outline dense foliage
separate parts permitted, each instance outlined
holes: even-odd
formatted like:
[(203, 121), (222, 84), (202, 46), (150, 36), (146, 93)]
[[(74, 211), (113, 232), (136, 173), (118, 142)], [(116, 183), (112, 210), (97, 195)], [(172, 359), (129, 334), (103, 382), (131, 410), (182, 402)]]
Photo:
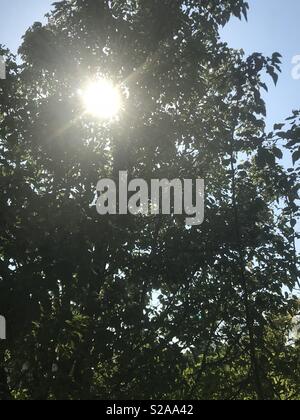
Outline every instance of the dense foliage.
[[(266, 109), (261, 93), (266, 88), (266, 73), (276, 84), (280, 67), (280, 54), (268, 58), (256, 53), (248, 57), (220, 42), (219, 29), (234, 15), (240, 18), (247, 15), (248, 4), (241, 0), (75, 0), (56, 2), (46, 26), (36, 22), (26, 33), (20, 51), (21, 65), (4, 48), (0, 52), (8, 60), (8, 76), (0, 84), (0, 312), (7, 319), (8, 339), (0, 344), (0, 391), (2, 399), (188, 399), (296, 399), (300, 397), (299, 343), (291, 333), (300, 306), (295, 291), (298, 281), (297, 233), (299, 174), (300, 113), (296, 112), (286, 123), (276, 125), (272, 134), (265, 130)], [(205, 222), (199, 227), (186, 228), (183, 216), (99, 216), (91, 205), (99, 178), (117, 178), (119, 170), (128, 170), (132, 178), (204, 178), (206, 183)], [(105, 123), (84, 114), (77, 91), (95, 73), (111, 79), (122, 88), (124, 109), (114, 121)]]

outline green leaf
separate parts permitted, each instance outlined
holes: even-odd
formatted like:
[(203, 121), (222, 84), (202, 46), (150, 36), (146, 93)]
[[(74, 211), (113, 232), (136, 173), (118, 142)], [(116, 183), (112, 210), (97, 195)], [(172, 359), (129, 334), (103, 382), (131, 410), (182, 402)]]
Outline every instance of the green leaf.
[(292, 156), (293, 162), (294, 165), (300, 158), (300, 148), (295, 152), (294, 152)]
[(274, 146), (273, 151), (274, 155), (279, 159), (282, 159), (283, 157), (283, 153), (279, 148), (275, 147)]
[(296, 226), (297, 222), (295, 219), (292, 219), (291, 222), (291, 227), (294, 228)]
[(280, 130), (286, 125), (284, 124), (276, 124), (275, 123), (274, 128), (275, 131)]

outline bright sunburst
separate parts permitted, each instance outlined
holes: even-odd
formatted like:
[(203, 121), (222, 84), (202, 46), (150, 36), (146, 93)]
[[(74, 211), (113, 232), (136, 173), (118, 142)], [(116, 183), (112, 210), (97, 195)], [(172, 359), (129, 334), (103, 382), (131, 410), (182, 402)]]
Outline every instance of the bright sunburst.
[(121, 105), (121, 99), (119, 90), (112, 83), (105, 79), (101, 79), (90, 83), (80, 92), (82, 97), (83, 102), (86, 112), (98, 118), (105, 119), (110, 119), (117, 115), (120, 109)]

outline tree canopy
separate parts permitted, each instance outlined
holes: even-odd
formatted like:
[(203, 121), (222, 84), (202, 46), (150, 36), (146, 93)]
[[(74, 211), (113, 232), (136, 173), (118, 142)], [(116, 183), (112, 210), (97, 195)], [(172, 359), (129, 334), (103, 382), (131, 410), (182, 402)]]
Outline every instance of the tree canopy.
[[(0, 51), (7, 61), (7, 78), (0, 83), (0, 312), (7, 320), (7, 340), (0, 343), (0, 395), (2, 399), (60, 400), (129, 399), (296, 399), (300, 397), (299, 342), (290, 334), (299, 309), (298, 286), (297, 222), (299, 215), (300, 112), (296, 111), (284, 123), (276, 125), (270, 134), (266, 129), (266, 109), (261, 90), (267, 90), (266, 73), (276, 85), (280, 71), (280, 54), (275, 52), (270, 58), (257, 53), (247, 57), (220, 40), (219, 30), (233, 16), (247, 18), (248, 4), (242, 0), (75, 0), (56, 2), (46, 25), (34, 23), (24, 36), (20, 49), (21, 63), (3, 47)], [(183, 216), (99, 216), (91, 204), (99, 178), (116, 179), (120, 170), (127, 170), (132, 178), (204, 178), (206, 183), (205, 220), (201, 226), (186, 227)], [(83, 112), (77, 91), (95, 74), (107, 78), (120, 87), (123, 95), (123, 109), (114, 121), (102, 122)]]

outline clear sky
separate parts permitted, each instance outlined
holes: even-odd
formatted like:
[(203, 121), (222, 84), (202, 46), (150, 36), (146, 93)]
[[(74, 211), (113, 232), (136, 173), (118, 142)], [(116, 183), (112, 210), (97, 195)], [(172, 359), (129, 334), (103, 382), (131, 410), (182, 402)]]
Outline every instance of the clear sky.
[(56, 0), (0, 0), (0, 44), (5, 44), (15, 54), (21, 42), (21, 38), (29, 27), (36, 21), (42, 21), (45, 14), (50, 11), (51, 5)]
[(222, 36), (232, 47), (239, 48), (243, 48), (247, 55), (256, 52), (261, 52), (266, 55), (270, 55), (276, 51), (283, 55), (282, 64), (282, 73), (276, 88), (271, 88), (269, 92), (265, 95), (268, 111), (268, 123), (271, 127), (274, 123), (283, 121), (290, 114), (293, 109), (300, 109), (300, 80), (294, 80), (292, 76), (292, 70), (294, 66), (292, 63), (293, 56), (300, 55), (300, 0), (248, 0), (250, 8), (248, 19), (248, 23), (241, 22), (237, 19), (232, 19), (230, 23), (222, 32)]
[[(283, 54), (283, 71), (276, 89), (272, 87), (266, 97), (268, 110), (268, 124), (270, 128), (276, 122), (280, 122), (291, 113), (292, 109), (300, 109), (300, 80), (294, 80), (291, 75), (292, 69), (292, 58), (300, 53), (300, 38), (299, 34), (300, 18), (300, 0), (248, 0), (250, 7), (248, 24), (233, 18), (230, 23), (222, 32), (222, 38), (227, 41), (232, 47), (243, 48), (247, 54), (254, 52), (260, 52), (271, 55), (275, 50)], [(53, 0), (0, 0), (0, 43), (4, 44), (10, 48), (12, 52), (16, 52), (21, 41), (21, 37), (29, 26), (36, 21), (42, 21), (44, 14), (50, 10)]]

